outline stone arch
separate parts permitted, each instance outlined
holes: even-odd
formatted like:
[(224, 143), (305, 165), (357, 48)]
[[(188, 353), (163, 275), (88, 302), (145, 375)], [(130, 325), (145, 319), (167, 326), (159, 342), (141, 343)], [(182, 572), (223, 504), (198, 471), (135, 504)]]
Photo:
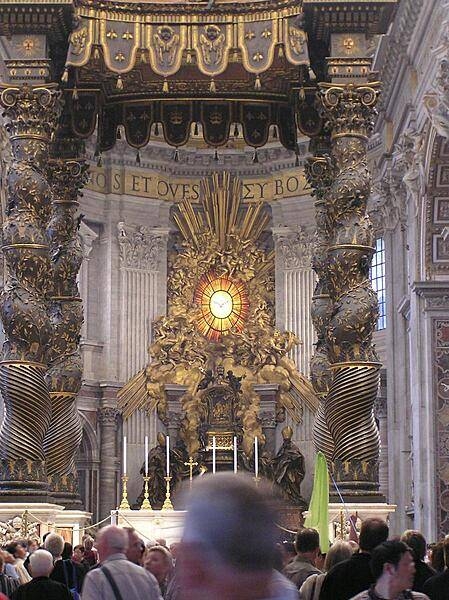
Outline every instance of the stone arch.
[(99, 472), (100, 464), (100, 457), (98, 441), (96, 432), (86, 416), (80, 411), (80, 415), (83, 433), (82, 440), (77, 452), (75, 459), (78, 474), (79, 484), (79, 491), (85, 510), (93, 513), (92, 517), (95, 523), (98, 519)]

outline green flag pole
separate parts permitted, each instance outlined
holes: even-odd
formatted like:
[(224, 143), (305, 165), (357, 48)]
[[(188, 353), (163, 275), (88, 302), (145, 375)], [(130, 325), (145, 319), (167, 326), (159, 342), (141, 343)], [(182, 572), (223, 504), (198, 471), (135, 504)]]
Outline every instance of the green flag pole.
[(319, 532), (320, 542), (320, 548), (322, 553), (327, 553), (329, 546), (329, 476), (325, 457), (322, 452), (318, 452), (316, 456), (313, 488), (307, 516), (304, 523), (306, 527), (314, 528)]

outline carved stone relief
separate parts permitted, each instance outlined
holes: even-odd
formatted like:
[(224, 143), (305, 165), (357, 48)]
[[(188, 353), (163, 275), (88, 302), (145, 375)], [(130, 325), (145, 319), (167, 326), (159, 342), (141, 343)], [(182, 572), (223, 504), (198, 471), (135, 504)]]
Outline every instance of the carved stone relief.
[(285, 269), (311, 268), (313, 233), (300, 225), (294, 229), (287, 227), (282, 227), (276, 228), (273, 232), (276, 248), (282, 258)]
[(149, 271), (154, 271), (158, 269), (158, 263), (159, 255), (165, 242), (165, 235), (148, 227), (144, 226), (130, 225), (120, 221), (117, 225), (118, 238), (120, 257), (120, 267), (126, 269), (135, 269)]

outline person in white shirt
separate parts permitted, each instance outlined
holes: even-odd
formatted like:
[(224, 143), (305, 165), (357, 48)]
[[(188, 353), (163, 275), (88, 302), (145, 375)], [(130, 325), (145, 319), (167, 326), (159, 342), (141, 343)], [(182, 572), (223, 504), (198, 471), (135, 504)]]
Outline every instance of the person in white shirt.
[(128, 544), (128, 534), (124, 529), (111, 525), (101, 530), (97, 537), (96, 546), (99, 554), (100, 566), (90, 571), (86, 576), (82, 590), (82, 600), (161, 600), (158, 584), (154, 576), (141, 567), (129, 561), (126, 556), (126, 552)]
[(211, 474), (195, 481), (188, 499), (184, 531), (176, 567), (176, 576), (179, 592), (177, 596), (183, 600), (210, 600), (216, 598), (222, 600), (298, 600), (298, 589), (273, 567), (277, 558), (275, 514), (273, 508), (273, 498), (268, 488), (262, 483), (258, 486), (247, 476), (224, 473)]

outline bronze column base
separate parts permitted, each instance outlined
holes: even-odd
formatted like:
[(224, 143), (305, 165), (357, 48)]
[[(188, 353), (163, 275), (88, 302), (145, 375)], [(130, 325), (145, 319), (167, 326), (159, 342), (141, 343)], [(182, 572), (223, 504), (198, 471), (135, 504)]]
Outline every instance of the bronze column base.
[[(386, 502), (385, 498), (379, 491), (379, 461), (375, 459), (366, 460), (353, 458), (348, 460), (335, 459), (329, 464), (329, 468), (336, 483), (339, 491), (345, 502)], [(331, 479), (330, 486), (330, 502), (342, 502), (340, 497)]]

